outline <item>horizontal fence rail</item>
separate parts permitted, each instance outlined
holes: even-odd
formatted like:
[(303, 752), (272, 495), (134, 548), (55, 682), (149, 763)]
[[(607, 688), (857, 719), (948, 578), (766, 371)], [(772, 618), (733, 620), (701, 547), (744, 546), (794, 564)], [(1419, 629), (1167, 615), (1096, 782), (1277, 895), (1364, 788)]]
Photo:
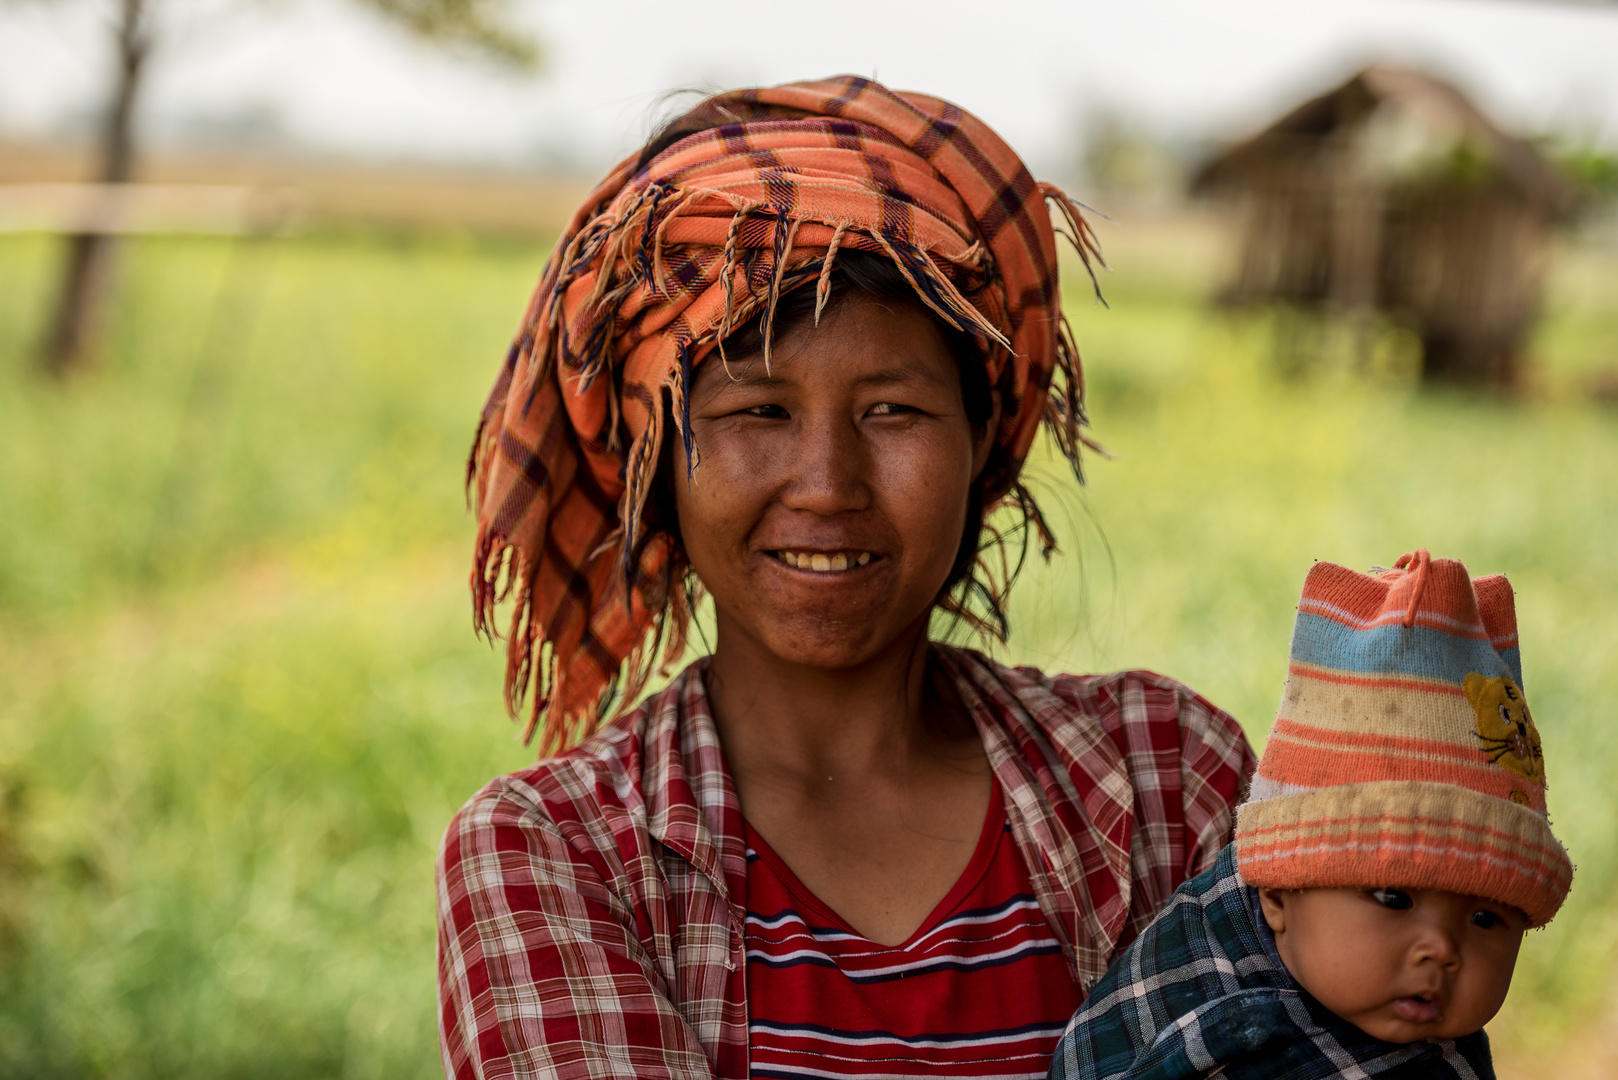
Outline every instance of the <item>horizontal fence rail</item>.
[(238, 235), (275, 232), (285, 228), (299, 211), (303, 199), (295, 189), (244, 185), (176, 184), (17, 183), (0, 185), (0, 233), (198, 234), (203, 235)]

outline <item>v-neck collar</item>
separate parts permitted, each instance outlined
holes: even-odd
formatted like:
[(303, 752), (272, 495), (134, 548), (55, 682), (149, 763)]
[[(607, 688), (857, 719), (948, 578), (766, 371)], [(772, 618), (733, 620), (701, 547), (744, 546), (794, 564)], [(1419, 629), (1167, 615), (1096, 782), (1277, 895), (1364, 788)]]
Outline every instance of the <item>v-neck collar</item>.
[(953, 885), (903, 942), (887, 945), (869, 939), (845, 920), (806, 886), (750, 822), (744, 822), (747, 843), (802, 908), (798, 914), (812, 916), (819, 924), (837, 929), (876, 949), (900, 952), (909, 950), (925, 940), (951, 915), (982, 881), (994, 860), (1007, 821), (1004, 800), (998, 783), (991, 777), (990, 799), (983, 824), (968, 863)]

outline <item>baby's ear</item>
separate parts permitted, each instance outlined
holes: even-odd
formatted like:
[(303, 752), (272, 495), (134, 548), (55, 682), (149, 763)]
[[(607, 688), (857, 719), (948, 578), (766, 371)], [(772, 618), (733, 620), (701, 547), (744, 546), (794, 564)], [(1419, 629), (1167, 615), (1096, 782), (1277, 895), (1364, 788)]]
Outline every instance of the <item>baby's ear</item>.
[(1285, 923), (1284, 890), (1269, 888), (1261, 888), (1258, 890), (1261, 909), (1267, 924), (1274, 934), (1286, 931)]

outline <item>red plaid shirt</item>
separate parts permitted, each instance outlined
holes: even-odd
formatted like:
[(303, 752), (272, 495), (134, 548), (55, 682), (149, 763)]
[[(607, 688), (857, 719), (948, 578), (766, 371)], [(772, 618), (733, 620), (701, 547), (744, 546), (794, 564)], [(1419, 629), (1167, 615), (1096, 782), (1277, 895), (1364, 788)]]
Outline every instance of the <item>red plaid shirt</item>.
[[(493, 781), (464, 807), (446, 832), (438, 873), (440, 1030), (446, 1072), (449, 1077), (744, 1078), (749, 1074), (744, 938), (746, 873), (744, 825), (706, 697), (700, 660), (632, 713), (566, 754)], [(1256, 762), (1235, 720), (1173, 680), (1140, 671), (1101, 676), (1055, 676), (1005, 667), (967, 650), (937, 647), (963, 701), (974, 717), (1005, 799), (1010, 827), (1043, 911), (1081, 986), (1102, 976), (1113, 956), (1146, 926), (1180, 883), (1210, 865), (1233, 831), (1233, 809)]]

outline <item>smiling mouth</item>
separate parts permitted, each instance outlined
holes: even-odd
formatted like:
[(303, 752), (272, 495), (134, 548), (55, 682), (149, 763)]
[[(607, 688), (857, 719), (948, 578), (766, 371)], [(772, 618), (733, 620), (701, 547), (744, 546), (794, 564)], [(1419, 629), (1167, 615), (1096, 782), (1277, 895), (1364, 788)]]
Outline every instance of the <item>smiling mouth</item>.
[(818, 552), (802, 552), (785, 550), (771, 551), (770, 554), (787, 565), (799, 569), (820, 573), (828, 573), (846, 571), (853, 568), (867, 565), (874, 557), (868, 552), (839, 552), (830, 554)]
[(1413, 1023), (1428, 1024), (1435, 1022), (1440, 1018), (1441, 1011), (1433, 996), (1424, 994), (1396, 998), (1393, 1003), (1393, 1010), (1402, 1019)]

